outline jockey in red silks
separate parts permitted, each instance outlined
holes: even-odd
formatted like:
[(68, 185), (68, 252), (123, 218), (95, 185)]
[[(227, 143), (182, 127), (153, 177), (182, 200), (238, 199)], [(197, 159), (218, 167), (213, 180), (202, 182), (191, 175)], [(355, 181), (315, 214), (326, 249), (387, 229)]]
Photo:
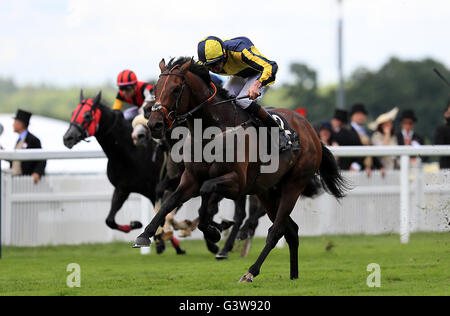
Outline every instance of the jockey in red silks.
[(153, 85), (145, 82), (138, 81), (136, 74), (130, 70), (125, 70), (120, 72), (117, 79), (117, 83), (119, 90), (115, 102), (113, 106), (113, 110), (122, 110), (123, 104), (125, 102), (133, 106), (124, 111), (124, 114), (125, 119), (132, 121), (138, 114), (139, 108), (149, 103), (154, 101)]

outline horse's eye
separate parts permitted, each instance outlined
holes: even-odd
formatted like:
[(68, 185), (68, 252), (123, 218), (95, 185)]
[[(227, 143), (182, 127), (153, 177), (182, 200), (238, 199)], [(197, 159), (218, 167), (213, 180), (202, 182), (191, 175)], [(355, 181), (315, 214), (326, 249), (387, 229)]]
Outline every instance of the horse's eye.
[(179, 86), (178, 86), (173, 89), (173, 93), (176, 94), (180, 92), (181, 91), (181, 87)]
[(89, 122), (93, 120), (93, 117), (91, 112), (86, 112), (84, 115), (84, 117), (85, 121)]

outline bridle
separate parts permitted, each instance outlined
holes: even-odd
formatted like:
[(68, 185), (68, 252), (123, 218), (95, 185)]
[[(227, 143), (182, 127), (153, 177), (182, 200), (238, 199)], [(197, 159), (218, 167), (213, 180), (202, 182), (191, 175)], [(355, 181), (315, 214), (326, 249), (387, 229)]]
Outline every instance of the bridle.
[[(94, 103), (93, 99), (83, 99), (81, 103), (78, 111), (71, 121), (70, 126), (74, 127), (79, 131), (81, 135), (78, 140), (84, 140), (89, 137), (93, 136), (89, 134), (88, 128), (94, 119), (94, 112), (98, 110), (101, 111), (99, 105)], [(114, 129), (116, 125), (118, 120), (118, 116), (114, 116), (114, 121), (111, 125), (106, 132), (102, 133), (103, 136), (109, 134)], [(83, 120), (81, 124), (76, 121), (78, 117), (86, 105), (90, 106), (90, 110), (86, 111), (83, 116)], [(100, 125), (99, 123), (96, 127), (95, 133), (96, 135), (99, 129)]]
[(217, 88), (213, 82), (211, 81), (210, 85), (214, 91), (213, 95), (190, 111), (182, 115), (178, 115), (177, 112), (184, 95), (185, 86), (187, 85), (192, 93), (192, 88), (186, 80), (185, 74), (179, 73), (173, 73), (174, 70), (180, 67), (179, 65), (175, 65), (168, 73), (161, 74), (160, 77), (167, 77), (162, 90), (161, 96), (165, 90), (168, 81), (171, 76), (177, 76), (182, 78), (183, 82), (180, 93), (176, 101), (174, 110), (171, 110), (168, 105), (165, 105), (160, 102), (160, 100), (157, 100), (152, 108), (152, 112), (159, 112), (164, 118), (168, 124), (169, 129), (172, 129), (174, 125), (179, 124), (185, 122), (188, 118), (192, 117), (194, 113), (201, 109), (204, 105), (212, 101), (216, 97), (217, 93)]
[[(78, 111), (72, 120), (70, 124), (70, 126), (72, 126), (76, 128), (81, 134), (82, 138), (80, 139), (84, 139), (90, 137), (88, 130), (89, 129), (85, 127), (90, 125), (94, 119), (94, 115), (93, 114), (94, 110), (99, 109), (97, 108), (99, 107), (94, 104), (92, 99), (83, 99), (81, 103)], [(77, 119), (83, 109), (85, 105), (89, 105), (91, 107), (90, 110), (85, 112), (83, 116), (83, 121), (81, 124), (77, 122)]]

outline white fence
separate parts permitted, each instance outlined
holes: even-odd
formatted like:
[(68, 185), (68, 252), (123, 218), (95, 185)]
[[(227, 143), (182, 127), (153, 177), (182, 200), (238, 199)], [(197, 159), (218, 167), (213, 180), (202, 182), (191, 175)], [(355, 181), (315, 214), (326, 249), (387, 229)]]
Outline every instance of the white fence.
[[(403, 243), (408, 241), (410, 231), (450, 231), (449, 223), (450, 215), (450, 186), (449, 181), (450, 171), (438, 170), (427, 171), (420, 167), (410, 168), (408, 155), (417, 155), (423, 153), (434, 155), (450, 155), (450, 146), (442, 147), (425, 146), (424, 148), (393, 147), (391, 151), (385, 153), (386, 147), (378, 149), (374, 147), (352, 148), (347, 147), (331, 148), (335, 154), (341, 156), (366, 156), (371, 149), (370, 155), (405, 154), (403, 171), (389, 171), (384, 179), (377, 171), (369, 178), (363, 173), (348, 173), (344, 174), (355, 187), (340, 204), (327, 194), (315, 199), (300, 199), (291, 217), (299, 224), (301, 236), (310, 236), (328, 234), (368, 234), (401, 233)], [(27, 246), (96, 243), (116, 241), (126, 241), (131, 243), (140, 231), (125, 234), (110, 230), (104, 223), (109, 210), (113, 189), (105, 175), (48, 175), (36, 186), (29, 177), (14, 177), (4, 172), (2, 176), (1, 205), (1, 229), (2, 245)], [(147, 218), (152, 212), (152, 205), (138, 195), (133, 194), (118, 214), (117, 223), (126, 224), (133, 220), (140, 220), (144, 213)], [(0, 159), (60, 159), (75, 158), (71, 153), (48, 153), (29, 150), (25, 152), (0, 152)], [(200, 203), (199, 199), (192, 199), (177, 213), (177, 219), (195, 219)], [(221, 203), (217, 221), (223, 218), (232, 219), (234, 206), (231, 201), (226, 200)], [(257, 236), (266, 236), (270, 223), (266, 216), (261, 220), (257, 232)], [(77, 158), (103, 158), (102, 153), (76, 153)], [(201, 238), (201, 233), (196, 231), (191, 238)], [(148, 219), (142, 223), (147, 224)]]

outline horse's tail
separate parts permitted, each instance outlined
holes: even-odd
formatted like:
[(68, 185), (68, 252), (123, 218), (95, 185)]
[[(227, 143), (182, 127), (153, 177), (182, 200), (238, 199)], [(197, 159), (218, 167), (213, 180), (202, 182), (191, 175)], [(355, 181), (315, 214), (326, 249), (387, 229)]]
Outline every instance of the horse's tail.
[(328, 148), (322, 143), (322, 160), (319, 171), (320, 179), (324, 190), (338, 199), (345, 197), (347, 191), (351, 189), (351, 186), (346, 179), (342, 176), (336, 160), (335, 158)]

